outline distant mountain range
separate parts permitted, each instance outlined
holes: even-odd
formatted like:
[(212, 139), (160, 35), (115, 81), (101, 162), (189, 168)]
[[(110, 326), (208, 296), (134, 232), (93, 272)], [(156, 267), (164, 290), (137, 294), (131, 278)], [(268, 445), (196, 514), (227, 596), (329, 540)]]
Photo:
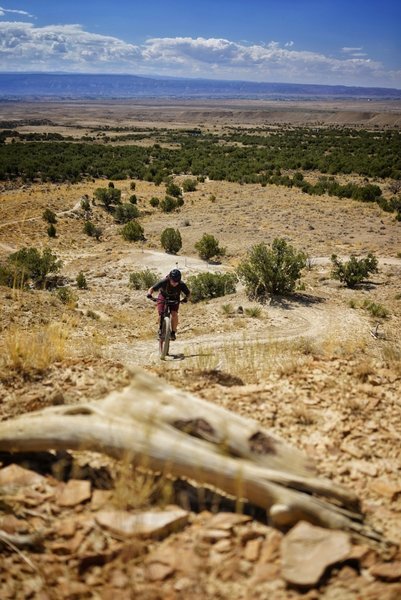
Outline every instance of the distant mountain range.
[(306, 99), (329, 98), (358, 99), (401, 99), (401, 90), (389, 88), (357, 87), (303, 84), (267, 83), (258, 82), (152, 77), (129, 75), (95, 74), (27, 73), (0, 73), (0, 100), (31, 99), (117, 99), (140, 98), (166, 98), (189, 99), (197, 98), (278, 99)]

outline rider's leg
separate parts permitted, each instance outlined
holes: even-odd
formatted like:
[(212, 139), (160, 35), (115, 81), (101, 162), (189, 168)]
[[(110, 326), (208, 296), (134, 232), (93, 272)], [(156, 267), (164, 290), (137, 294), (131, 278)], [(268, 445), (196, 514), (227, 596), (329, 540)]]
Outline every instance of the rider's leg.
[(172, 311), (171, 314), (171, 321), (172, 331), (175, 332), (177, 331), (178, 323), (178, 312), (176, 311)]
[(158, 320), (159, 326), (158, 333), (159, 337), (161, 336), (164, 308), (164, 300), (162, 296), (159, 296), (157, 300), (157, 304)]

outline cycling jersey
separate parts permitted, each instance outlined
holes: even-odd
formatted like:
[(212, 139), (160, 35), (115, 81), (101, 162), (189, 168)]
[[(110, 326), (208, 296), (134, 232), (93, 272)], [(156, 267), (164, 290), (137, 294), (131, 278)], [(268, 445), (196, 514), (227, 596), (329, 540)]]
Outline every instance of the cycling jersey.
[(186, 297), (191, 293), (185, 283), (181, 281), (175, 286), (171, 285), (169, 277), (166, 277), (151, 287), (153, 290), (157, 292), (165, 298), (173, 299), (178, 301), (182, 292)]

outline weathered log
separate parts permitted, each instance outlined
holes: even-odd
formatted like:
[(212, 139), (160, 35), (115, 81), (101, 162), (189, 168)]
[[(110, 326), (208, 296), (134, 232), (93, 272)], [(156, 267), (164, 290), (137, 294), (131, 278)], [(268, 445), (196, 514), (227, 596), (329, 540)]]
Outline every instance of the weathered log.
[(375, 533), (363, 527), (357, 495), (327, 479), (317, 477), (315, 468), (308, 458), (254, 421), (246, 419), (167, 384), (157, 378), (139, 371), (134, 373), (132, 385), (120, 392), (114, 392), (101, 401), (49, 408), (0, 423), (0, 450), (12, 452), (58, 449), (91, 450), (130, 460), (135, 464), (175, 477), (192, 479), (199, 483), (210, 485), (235, 497), (242, 498), (268, 511), (273, 522), (282, 525), (291, 525), (302, 519), (326, 527), (344, 529), (375, 537)]

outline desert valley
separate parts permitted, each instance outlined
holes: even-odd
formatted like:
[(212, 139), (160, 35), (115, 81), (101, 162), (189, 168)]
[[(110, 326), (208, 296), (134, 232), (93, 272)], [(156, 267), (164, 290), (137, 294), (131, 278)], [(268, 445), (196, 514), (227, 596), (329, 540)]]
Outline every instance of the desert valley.
[[(401, 228), (400, 101), (358, 100), (162, 100), (4, 102), (0, 104), (1, 163), (0, 200), (0, 596), (5, 599), (222, 599), (395, 600), (401, 596)], [(201, 400), (252, 422), (284, 443), (290, 456), (314, 465), (314, 477), (330, 482), (333, 490), (349, 490), (361, 505), (328, 499), (351, 527), (330, 527), (289, 510), (292, 529), (262, 502), (249, 500), (239, 481), (237, 493), (229, 493), (229, 467), (220, 467), (221, 487), (199, 459), (191, 476), (174, 468), (175, 447), (160, 447), (166, 463), (157, 471), (145, 460), (133, 467), (134, 451), (121, 458), (91, 442), (91, 419), (84, 446), (6, 442), (8, 424), (37, 411), (69, 418), (92, 414), (94, 441), (105, 397), (131, 389), (132, 397), (155, 399), (165, 407), (164, 389), (184, 406), (179, 428), (200, 453), (212, 446), (216, 460), (241, 458), (224, 439), (214, 440), (214, 409), (194, 417), (189, 403)], [(276, 239), (302, 255), (302, 268), (288, 294), (258, 293), (240, 273), (255, 245), (271, 248)], [(180, 324), (167, 361), (159, 359), (156, 308), (145, 296), (150, 282), (159, 280), (176, 267), (194, 293), (193, 301), (180, 307)], [(320, 494), (304, 490), (297, 476), (308, 477), (302, 466), (283, 462), (291, 478), (283, 487), (325, 507)], [(376, 266), (355, 282), (339, 277), (333, 254), (342, 266), (374, 256)], [(136, 533), (134, 516), (172, 513), (168, 525)], [(220, 250), (205, 259), (198, 244), (205, 234), (217, 241)], [(245, 455), (244, 469), (261, 468), (263, 451), (254, 448), (252, 457)], [(165, 248), (160, 237), (168, 229), (181, 240), (178, 249)], [(116, 433), (104, 440), (112, 447), (131, 415), (128, 408)], [(17, 252), (36, 248), (35, 266)], [(223, 290), (216, 285), (223, 280), (231, 284)], [(170, 431), (163, 421), (159, 436)]]

